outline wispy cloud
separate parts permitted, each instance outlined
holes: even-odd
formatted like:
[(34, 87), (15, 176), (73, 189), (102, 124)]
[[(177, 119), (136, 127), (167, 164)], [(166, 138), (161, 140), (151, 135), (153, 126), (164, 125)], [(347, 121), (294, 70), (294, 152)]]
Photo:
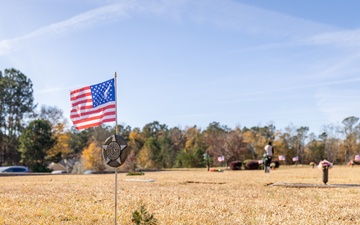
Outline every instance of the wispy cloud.
[(17, 46), (23, 42), (33, 39), (49, 36), (54, 36), (63, 35), (68, 32), (80, 29), (84, 29), (88, 27), (92, 26), (102, 21), (110, 19), (114, 17), (126, 16), (128, 11), (137, 6), (129, 0), (126, 4), (114, 4), (105, 6), (91, 10), (81, 14), (75, 16), (66, 20), (46, 26), (23, 36), (5, 40), (0, 41), (0, 55), (3, 55), (15, 50), (16, 46)]
[(355, 29), (357, 30), (345, 30), (333, 32), (327, 32), (315, 35), (303, 40), (303, 43), (311, 44), (316, 45), (328, 45), (342, 47), (360, 47), (360, 29)]
[[(144, 13), (149, 13), (155, 15), (163, 15), (178, 21), (191, 21), (197, 23), (207, 23), (221, 28), (235, 30), (256, 35), (257, 34), (263, 34), (277, 36), (286, 36), (296, 38), (312, 35), (320, 33), (320, 35), (308, 40), (310, 42), (329, 41), (332, 39), (328, 36), (322, 36), (320, 31), (329, 31), (333, 29), (329, 26), (274, 12), (265, 10), (230, 0), (218, 1), (213, 0), (193, 1), (184, 0), (170, 1), (159, 0), (147, 1), (128, 0), (100, 7), (80, 14), (63, 21), (46, 26), (23, 36), (0, 41), (0, 54), (5, 54), (13, 50), (22, 42), (40, 37), (64, 35), (69, 32), (80, 29), (84, 29), (105, 21), (115, 18), (131, 16), (133, 12)], [(341, 42), (341, 32), (338, 36), (337, 42)]]
[(353, 90), (343, 90), (326, 88), (322, 88), (316, 93), (317, 103), (321, 111), (327, 116), (330, 121), (341, 121), (347, 117), (352, 116), (358, 116), (360, 109), (360, 101), (359, 97), (360, 95), (360, 91), (352, 89)]
[[(336, 85), (343, 84), (348, 84), (359, 83), (360, 81), (360, 77), (355, 77), (357, 78), (343, 79), (342, 79), (331, 81), (316, 83), (307, 84), (294, 86), (286, 86), (282, 88), (274, 88), (250, 92), (246, 92), (246, 93), (234, 96), (235, 95), (229, 96), (221, 96), (221, 100), (216, 101), (215, 103), (221, 103), (225, 104), (232, 103), (247, 101), (253, 101), (257, 99), (263, 99), (271, 96), (270, 95), (270, 94), (277, 93), (285, 93), (289, 91), (293, 91), (302, 90), (310, 88), (329, 87)], [(280, 96), (283, 100), (289, 96)], [(215, 102), (210, 102), (213, 103)]]
[(42, 89), (36, 90), (37, 95), (38, 94), (44, 94), (60, 92), (66, 91), (70, 92), (72, 90), (89, 85), (90, 84), (84, 84), (82, 85), (75, 85), (67, 87), (54, 87), (52, 86), (45, 89)]

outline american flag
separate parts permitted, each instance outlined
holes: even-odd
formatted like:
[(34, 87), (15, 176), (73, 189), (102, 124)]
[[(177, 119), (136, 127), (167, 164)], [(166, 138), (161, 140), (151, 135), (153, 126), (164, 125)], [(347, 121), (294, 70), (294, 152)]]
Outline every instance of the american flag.
[(284, 161), (285, 160), (285, 156), (283, 155), (282, 155), (278, 156), (278, 157), (280, 161)]
[(293, 162), (298, 161), (298, 156), (296, 156), (292, 158), (292, 161), (295, 161)]
[(104, 123), (108, 122), (112, 122), (116, 121), (116, 113), (115, 90), (115, 80), (114, 78), (98, 84), (88, 86), (78, 89), (74, 90), (70, 92), (70, 99), (72, 107), (70, 113), (70, 117), (76, 129), (80, 130), (92, 127), (99, 126)]
[(355, 155), (355, 161), (360, 161), (360, 155), (358, 154), (359, 155)]

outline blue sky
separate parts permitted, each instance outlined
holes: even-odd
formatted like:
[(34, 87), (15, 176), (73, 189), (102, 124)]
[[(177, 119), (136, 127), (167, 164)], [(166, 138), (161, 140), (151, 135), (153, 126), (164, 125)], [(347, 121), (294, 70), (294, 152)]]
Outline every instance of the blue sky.
[(305, 0), (299, 1), (275, 0), (270, 1), (248, 0), (77, 0), (70, 1), (59, 0), (19, 0), (0, 2), (0, 69), (14, 68), (19, 70), (32, 80), (34, 87), (34, 99), (39, 105), (56, 106), (62, 110), (70, 125), (70, 90), (105, 81), (117, 74), (118, 123), (141, 128), (146, 124), (155, 121), (174, 127), (197, 126), (204, 129), (213, 121), (232, 128), (236, 126), (263, 126), (272, 123), (280, 130), (290, 125), (297, 127), (307, 126), (316, 134), (320, 134), (324, 125), (339, 125), (347, 116), (359, 116), (360, 52), (360, 1)]

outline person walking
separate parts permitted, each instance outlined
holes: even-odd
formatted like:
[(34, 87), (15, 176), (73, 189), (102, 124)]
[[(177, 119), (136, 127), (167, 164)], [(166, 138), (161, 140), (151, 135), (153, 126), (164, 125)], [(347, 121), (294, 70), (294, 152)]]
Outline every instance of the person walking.
[(264, 148), (266, 157), (265, 160), (265, 173), (270, 173), (270, 166), (272, 158), (273, 153), (273, 149), (272, 142), (268, 142), (268, 143)]

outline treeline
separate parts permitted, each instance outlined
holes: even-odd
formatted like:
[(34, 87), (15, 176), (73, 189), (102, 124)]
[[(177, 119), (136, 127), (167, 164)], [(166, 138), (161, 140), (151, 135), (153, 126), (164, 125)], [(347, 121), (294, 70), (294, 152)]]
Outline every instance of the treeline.
[[(346, 164), (360, 152), (360, 131), (359, 118), (353, 116), (344, 119), (341, 126), (326, 125), (319, 136), (309, 132), (309, 128), (305, 126), (296, 127), (291, 124), (282, 130), (278, 129), (272, 124), (264, 126), (230, 128), (217, 122), (211, 122), (204, 130), (195, 126), (182, 128), (178, 127), (169, 128), (166, 124), (162, 124), (156, 121), (147, 124), (142, 128), (131, 128), (130, 126), (118, 125), (119, 134), (126, 139), (130, 154), (121, 169), (127, 170), (157, 168), (211, 167), (228, 165), (232, 161), (251, 159), (261, 159), (266, 143), (272, 141), (275, 148), (275, 158), (280, 155), (285, 156), (284, 164), (294, 164), (291, 158), (298, 156), (298, 163), (307, 164), (313, 161), (317, 162), (326, 159), (337, 164)], [(0, 70), (0, 166), (21, 164), (29, 166), (33, 171), (48, 171), (47, 165), (51, 162), (67, 161), (78, 162), (72, 164), (70, 169), (89, 169), (102, 170), (106, 169), (101, 156), (101, 147), (105, 139), (115, 133), (115, 126), (103, 126), (92, 128), (79, 132), (72, 128), (68, 129), (67, 121), (63, 116), (63, 112), (55, 106), (43, 106), (39, 107), (34, 103), (32, 81), (19, 71), (14, 69), (5, 69), (3, 74)]]

